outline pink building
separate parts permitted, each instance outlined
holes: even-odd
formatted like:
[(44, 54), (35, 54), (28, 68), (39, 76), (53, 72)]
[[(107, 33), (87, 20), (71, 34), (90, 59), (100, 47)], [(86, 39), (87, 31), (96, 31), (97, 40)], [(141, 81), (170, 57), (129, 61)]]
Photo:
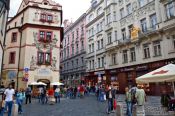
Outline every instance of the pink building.
[(66, 80), (67, 84), (79, 84), (83, 79), (84, 81), (85, 70), (86, 72), (85, 56), (86, 52), (85, 51), (86, 46), (85, 25), (85, 18), (86, 14), (84, 14), (78, 18), (74, 23), (70, 22), (67, 20), (64, 21), (64, 38), (62, 42), (61, 57), (61, 64), (62, 68), (61, 75), (61, 79)]

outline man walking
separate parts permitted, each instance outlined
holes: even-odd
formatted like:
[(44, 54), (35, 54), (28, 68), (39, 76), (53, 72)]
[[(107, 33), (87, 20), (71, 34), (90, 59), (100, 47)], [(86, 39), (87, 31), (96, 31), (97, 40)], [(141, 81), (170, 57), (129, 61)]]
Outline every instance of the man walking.
[(12, 90), (12, 86), (10, 83), (9, 86), (5, 91), (4, 93), (5, 97), (5, 101), (7, 105), (8, 109), (8, 116), (12, 116), (12, 109), (14, 97), (15, 92), (13, 88)]
[(31, 89), (29, 86), (26, 90), (26, 94), (25, 92), (26, 98), (26, 105), (28, 102), (28, 100), (30, 104), (31, 102), (31, 92), (32, 94)]

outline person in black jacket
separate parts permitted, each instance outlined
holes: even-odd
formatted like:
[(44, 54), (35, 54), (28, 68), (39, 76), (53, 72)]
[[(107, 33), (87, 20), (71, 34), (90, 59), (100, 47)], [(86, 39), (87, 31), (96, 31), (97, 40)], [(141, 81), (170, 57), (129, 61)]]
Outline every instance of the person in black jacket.
[(114, 108), (113, 107), (113, 103), (115, 99), (115, 93), (116, 93), (115, 89), (113, 89), (110, 85), (106, 93), (106, 97), (108, 101), (108, 107), (107, 112), (108, 114), (112, 112), (113, 112)]

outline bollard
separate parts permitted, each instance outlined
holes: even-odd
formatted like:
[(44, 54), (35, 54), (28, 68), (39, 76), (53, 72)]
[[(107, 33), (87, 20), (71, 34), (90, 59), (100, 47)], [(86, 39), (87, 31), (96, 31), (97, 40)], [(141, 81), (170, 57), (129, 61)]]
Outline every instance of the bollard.
[(12, 116), (18, 116), (18, 104), (13, 104), (12, 111)]
[(117, 105), (116, 112), (116, 116), (123, 116), (123, 104), (122, 103), (118, 103)]

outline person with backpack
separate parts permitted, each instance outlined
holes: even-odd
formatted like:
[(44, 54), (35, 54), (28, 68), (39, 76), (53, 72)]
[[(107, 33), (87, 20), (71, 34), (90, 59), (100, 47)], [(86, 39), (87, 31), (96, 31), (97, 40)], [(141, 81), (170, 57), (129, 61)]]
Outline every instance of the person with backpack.
[(26, 105), (28, 102), (28, 100), (30, 104), (31, 102), (31, 96), (32, 92), (30, 87), (27, 87), (26, 92), (25, 90), (26, 101)]
[(54, 95), (56, 104), (57, 103), (59, 102), (60, 104), (60, 89), (57, 87), (55, 90)]

